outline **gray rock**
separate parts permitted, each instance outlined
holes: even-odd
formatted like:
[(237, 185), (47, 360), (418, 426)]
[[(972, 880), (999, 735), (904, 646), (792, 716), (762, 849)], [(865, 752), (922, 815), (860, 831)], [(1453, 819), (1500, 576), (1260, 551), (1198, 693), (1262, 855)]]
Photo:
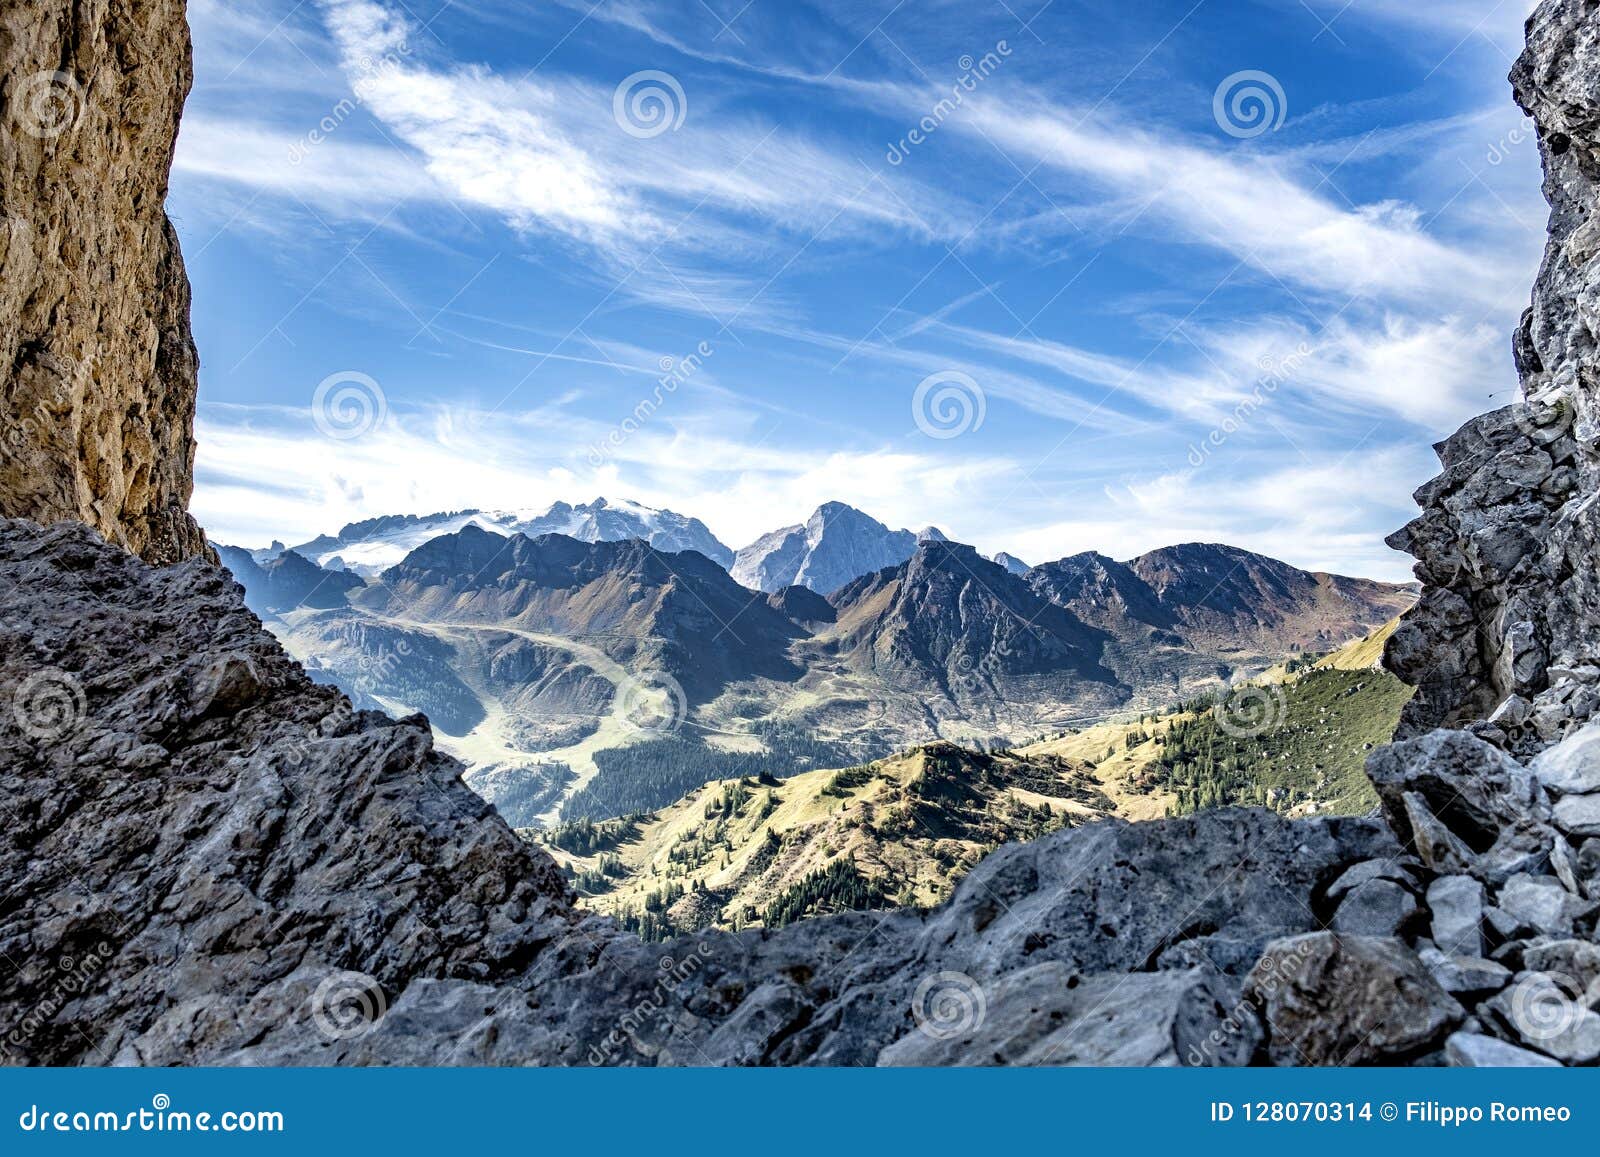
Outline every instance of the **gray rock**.
[(1442, 952), (1449, 954), (1481, 956), (1484, 950), (1483, 930), (1484, 888), (1479, 881), (1469, 876), (1452, 875), (1439, 877), (1427, 886), (1426, 900), (1431, 916), (1432, 938)]
[(1450, 1065), (1458, 1067), (1502, 1068), (1523, 1067), (1561, 1067), (1558, 1061), (1480, 1033), (1455, 1032), (1446, 1041), (1446, 1054)]
[(1465, 732), (1439, 730), (1374, 751), (1366, 767), (1395, 831), (1414, 845), (1427, 865), (1441, 872), (1466, 871), (1486, 879), (1503, 878), (1545, 858), (1553, 834), (1543, 793), (1530, 772), (1505, 752)]
[(1336, 912), (1332, 924), (1335, 931), (1346, 935), (1382, 937), (1396, 935), (1418, 910), (1415, 898), (1409, 890), (1390, 880), (1374, 879), (1357, 886), (1348, 893)]
[(1327, 890), (1327, 899), (1334, 904), (1342, 901), (1346, 894), (1360, 885), (1375, 880), (1388, 880), (1404, 884), (1410, 883), (1411, 878), (1406, 868), (1407, 863), (1414, 865), (1418, 862), (1414, 859), (1385, 858), (1366, 861), (1353, 866), (1342, 874)]
[(1246, 982), (1246, 996), (1259, 1002), (1267, 1032), (1267, 1051), (1274, 1065), (1349, 1065), (1395, 1063), (1426, 1053), (1465, 1017), (1464, 1010), (1432, 977), (1418, 957), (1398, 941), (1318, 932), (1276, 941), (1270, 945)]
[(1553, 842), (1549, 858), (1551, 866), (1562, 886), (1575, 896), (1584, 897), (1586, 893), (1583, 881), (1579, 876), (1580, 866), (1577, 855), (1565, 838), (1557, 836)]
[(1519, 975), (1512, 986), (1479, 1006), (1480, 1014), (1488, 1014), (1496, 1031), (1510, 1040), (1569, 1064), (1588, 1064), (1600, 1058), (1600, 1016), (1588, 1006), (1594, 997), (1571, 977), (1547, 972), (1526, 972)]
[(1582, 727), (1557, 745), (1540, 753), (1529, 765), (1535, 777), (1546, 787), (1557, 792), (1579, 794), (1600, 792), (1600, 721)]
[(1149, 1066), (1247, 1064), (1261, 1037), (1261, 1028), (1255, 1016), (1215, 974), (1203, 969), (1181, 972), (1092, 975), (1081, 979), (1059, 963), (1050, 963), (1008, 974), (995, 983), (990, 998), (980, 1005), (963, 992), (953, 1005), (948, 1024), (930, 1015), (878, 1057), (879, 1065), (1045, 1065)]
[(1557, 801), (1554, 807), (1554, 818), (1556, 825), (1566, 832), (1576, 837), (1600, 836), (1600, 792), (1586, 795), (1568, 795)]
[(1574, 917), (1572, 897), (1555, 878), (1518, 875), (1510, 880), (1500, 889), (1496, 905), (1520, 926), (1540, 935), (1559, 936), (1570, 934)]
[(1529, 971), (1542, 972), (1572, 977), (1586, 989), (1600, 982), (1600, 945), (1587, 941), (1572, 939), (1564, 939), (1533, 944), (1527, 947), (1523, 954), (1524, 967)]
[(1512, 971), (1503, 964), (1481, 958), (1446, 954), (1436, 948), (1423, 946), (1417, 949), (1418, 955), (1431, 974), (1444, 990), (1455, 996), (1472, 999), (1497, 992), (1512, 981)]

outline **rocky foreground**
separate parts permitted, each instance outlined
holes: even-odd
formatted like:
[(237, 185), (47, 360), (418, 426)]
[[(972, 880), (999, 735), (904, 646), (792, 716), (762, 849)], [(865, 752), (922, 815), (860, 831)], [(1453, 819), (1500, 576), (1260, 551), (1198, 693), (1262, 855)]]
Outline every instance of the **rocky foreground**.
[[(1600, 1058), (1600, 361), (1592, 306), (1600, 279), (1600, 14), (1585, 0), (1545, 0), (1513, 75), (1518, 99), (1537, 121), (1552, 207), (1549, 249), (1516, 347), (1529, 403), (1477, 419), (1441, 447), (1446, 473), (1419, 493), (1424, 512), (1396, 540), (1417, 554), (1425, 590), (1418, 612), (1394, 635), (1389, 663), (1422, 688), (1401, 742), (1373, 753), (1369, 773), (1382, 801), (1381, 816), (1287, 821), (1261, 810), (1130, 825), (1110, 820), (1002, 849), (969, 874), (948, 904), (650, 945), (572, 907), (560, 875), (459, 782), (459, 766), (435, 752), (422, 719), (353, 712), (335, 690), (313, 685), (242, 605), (239, 588), (203, 556), (157, 570), (74, 520), (52, 524), (0, 521), (0, 1032), (12, 1063), (560, 1064), (1593, 1064)], [(133, 58), (144, 83), (186, 76), (180, 40)], [(70, 8), (104, 18), (96, 27), (171, 10), (126, 0)], [(130, 544), (144, 508), (90, 519)], [(46, 522), (86, 510), (18, 502)], [(95, 284), (108, 299), (138, 291), (119, 277)]]
[(155, 570), (73, 522), (47, 528), (16, 521), (0, 524), (0, 679), (14, 698), (0, 725), (6, 824), (0, 850), (0, 951), (14, 966), (0, 993), (8, 1057), (36, 1063), (889, 1063), (1336, 1064), (1448, 1059), (1592, 1062), (1600, 1053), (1600, 1020), (1571, 989), (1600, 977), (1600, 948), (1593, 943), (1600, 840), (1568, 841), (1599, 821), (1582, 810), (1600, 791), (1600, 723), (1579, 731), (1526, 767), (1474, 735), (1441, 731), (1380, 751), (1371, 766), (1388, 818), (1287, 821), (1265, 811), (1225, 810), (1178, 822), (1094, 824), (990, 855), (934, 913), (870, 913), (651, 946), (573, 908), (552, 861), (520, 840), (459, 781), (459, 766), (433, 751), (425, 721), (351, 712), (337, 691), (312, 684), (241, 604), (239, 587), (204, 559)]

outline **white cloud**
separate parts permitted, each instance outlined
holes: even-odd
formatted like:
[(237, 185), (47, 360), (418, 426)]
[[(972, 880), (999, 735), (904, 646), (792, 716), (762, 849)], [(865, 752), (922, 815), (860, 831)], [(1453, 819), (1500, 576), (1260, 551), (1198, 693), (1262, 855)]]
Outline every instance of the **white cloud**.
[(971, 101), (966, 115), (951, 121), (957, 130), (981, 131), (1010, 152), (1120, 196), (1140, 199), (1146, 219), (1179, 229), (1181, 239), (1222, 249), (1265, 276), (1329, 295), (1398, 298), (1426, 306), (1443, 299), (1479, 307), (1504, 307), (1514, 281), (1489, 258), (1452, 247), (1427, 234), (1414, 207), (1393, 202), (1341, 205), (1337, 192), (1294, 174), (1283, 160), (1248, 148), (1192, 143), (1169, 131), (1158, 133), (1128, 124), (1102, 124), (1043, 100), (1003, 99), (983, 92)]

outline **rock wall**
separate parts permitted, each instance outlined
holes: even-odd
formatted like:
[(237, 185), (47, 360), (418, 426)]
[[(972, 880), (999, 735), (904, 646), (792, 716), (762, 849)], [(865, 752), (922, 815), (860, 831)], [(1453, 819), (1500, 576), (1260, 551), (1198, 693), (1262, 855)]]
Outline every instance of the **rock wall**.
[(1420, 689), (1406, 714), (1402, 735), (1495, 717), (1480, 733), (1526, 754), (1556, 739), (1600, 708), (1600, 505), (1600, 260), (1600, 22), (1584, 0), (1546, 0), (1529, 20), (1527, 45), (1510, 74), (1515, 97), (1536, 124), (1550, 214), (1547, 245), (1531, 301), (1512, 342), (1526, 402), (1476, 418), (1437, 448), (1445, 470), (1416, 494), (1423, 513), (1388, 541), (1415, 555), (1424, 593), (1387, 646), (1386, 665)]
[(191, 81), (189, 40), (183, 0), (32, 0), (6, 6), (0, 21), (0, 110), (0, 369), (4, 424), (0, 434), (0, 515), (42, 521), (78, 518), (156, 565), (210, 550), (186, 509), (192, 486), (197, 357), (189, 329), (189, 289), (175, 234), (163, 208), (179, 114)]

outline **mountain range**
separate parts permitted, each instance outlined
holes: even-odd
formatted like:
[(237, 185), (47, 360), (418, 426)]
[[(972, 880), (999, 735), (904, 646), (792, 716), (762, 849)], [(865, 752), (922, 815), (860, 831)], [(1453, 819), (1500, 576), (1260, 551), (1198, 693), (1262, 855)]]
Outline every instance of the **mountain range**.
[[(373, 519), (268, 558), (222, 548), (252, 607), (317, 677), (340, 684), (362, 705), (428, 713), (442, 745), (469, 764), (468, 781), (519, 825), (661, 807), (703, 782), (760, 766), (784, 774), (878, 758), (911, 744), (942, 739), (994, 747), (1114, 711), (1158, 705), (1270, 667), (1296, 650), (1327, 650), (1389, 620), (1413, 601), (1409, 587), (1314, 573), (1232, 547), (1186, 543), (1121, 562), (1091, 552), (1020, 571), (1017, 560), (993, 561), (935, 531), (896, 531), (843, 504), (827, 503), (806, 523), (759, 539), (790, 547), (727, 557), (732, 571), (700, 549), (671, 549), (620, 530), (642, 525), (668, 544), (699, 535), (699, 521), (626, 503), (601, 501), (530, 516), (476, 512)], [(556, 520), (598, 537), (512, 529)], [(366, 574), (339, 569), (355, 558)]]
[(533, 537), (543, 534), (561, 534), (585, 542), (614, 541), (638, 538), (666, 552), (697, 551), (726, 569), (734, 564), (734, 554), (700, 520), (626, 501), (600, 499), (574, 505), (559, 501), (545, 510), (488, 511), (472, 509), (423, 515), (381, 516), (348, 524), (335, 535), (321, 535), (291, 549), (329, 569), (347, 569), (362, 575), (374, 575), (404, 558), (410, 551), (439, 536), (474, 526), (503, 535), (520, 533)]

